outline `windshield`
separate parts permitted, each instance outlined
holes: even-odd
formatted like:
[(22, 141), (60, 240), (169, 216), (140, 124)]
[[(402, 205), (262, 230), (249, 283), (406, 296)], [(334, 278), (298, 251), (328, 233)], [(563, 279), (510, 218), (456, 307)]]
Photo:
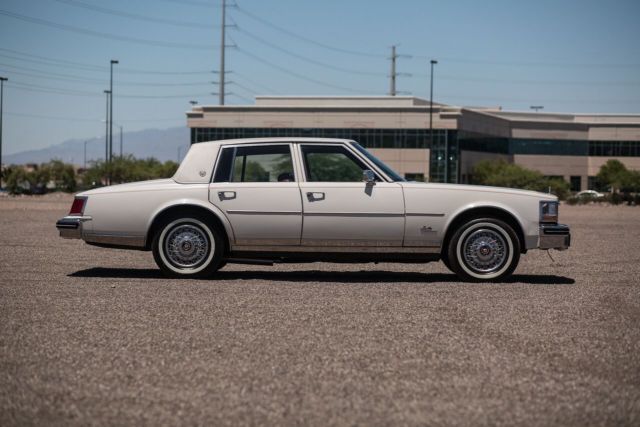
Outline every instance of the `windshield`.
[(357, 150), (363, 154), (380, 169), (395, 182), (402, 182), (406, 180), (399, 175), (388, 166), (369, 152), (359, 144), (356, 142), (351, 143)]

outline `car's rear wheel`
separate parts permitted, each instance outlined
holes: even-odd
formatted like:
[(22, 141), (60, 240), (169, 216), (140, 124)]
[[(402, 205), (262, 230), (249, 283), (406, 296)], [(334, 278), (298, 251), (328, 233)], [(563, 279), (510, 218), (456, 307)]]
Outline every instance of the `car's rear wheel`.
[(180, 217), (174, 216), (163, 221), (155, 235), (152, 245), (152, 249), (155, 261), (164, 274), (173, 277), (205, 277), (209, 276), (219, 269), (222, 262), (223, 246), (223, 241), (218, 231), (208, 223), (206, 219), (196, 215)]
[(514, 230), (509, 224), (494, 218), (483, 218), (470, 221), (461, 226), (454, 234), (449, 242), (447, 256), (451, 270), (465, 281), (497, 281), (510, 276), (518, 265), (520, 253), (520, 242)]

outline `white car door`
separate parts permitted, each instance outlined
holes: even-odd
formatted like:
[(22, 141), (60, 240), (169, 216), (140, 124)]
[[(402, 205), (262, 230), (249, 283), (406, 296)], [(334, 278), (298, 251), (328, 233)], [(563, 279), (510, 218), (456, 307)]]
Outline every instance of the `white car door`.
[(305, 178), (300, 184), (303, 207), (303, 220), (302, 245), (327, 247), (336, 246), (369, 247), (402, 246), (404, 231), (404, 207), (403, 190), (398, 183), (384, 181), (378, 176), (375, 183), (364, 183), (363, 178), (363, 171), (371, 168), (345, 144), (311, 144), (299, 144), (299, 154), (303, 164)]
[(300, 245), (302, 221), (302, 206), (295, 168), (293, 164), (290, 144), (266, 144), (226, 146), (222, 148), (218, 158), (213, 181), (209, 187), (209, 200), (226, 214), (231, 224), (235, 238), (235, 245), (256, 246), (291, 245)]

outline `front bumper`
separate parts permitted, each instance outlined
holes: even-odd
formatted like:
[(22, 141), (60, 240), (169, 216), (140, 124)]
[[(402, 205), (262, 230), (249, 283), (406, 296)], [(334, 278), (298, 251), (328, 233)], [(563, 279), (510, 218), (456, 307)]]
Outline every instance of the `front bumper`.
[(565, 250), (569, 248), (571, 243), (571, 237), (569, 225), (559, 224), (541, 224), (540, 229), (539, 243), (538, 245), (539, 249), (550, 249)]
[(66, 216), (56, 222), (56, 227), (59, 231), (60, 237), (64, 238), (73, 239), (82, 239), (82, 226), (84, 222), (90, 220), (90, 217), (82, 216)]

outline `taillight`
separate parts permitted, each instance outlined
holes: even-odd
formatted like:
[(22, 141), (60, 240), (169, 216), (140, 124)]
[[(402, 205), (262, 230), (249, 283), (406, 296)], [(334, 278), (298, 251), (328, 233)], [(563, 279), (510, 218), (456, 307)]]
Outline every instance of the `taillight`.
[(87, 198), (85, 197), (75, 197), (70, 210), (69, 215), (80, 216), (82, 215), (85, 207)]

